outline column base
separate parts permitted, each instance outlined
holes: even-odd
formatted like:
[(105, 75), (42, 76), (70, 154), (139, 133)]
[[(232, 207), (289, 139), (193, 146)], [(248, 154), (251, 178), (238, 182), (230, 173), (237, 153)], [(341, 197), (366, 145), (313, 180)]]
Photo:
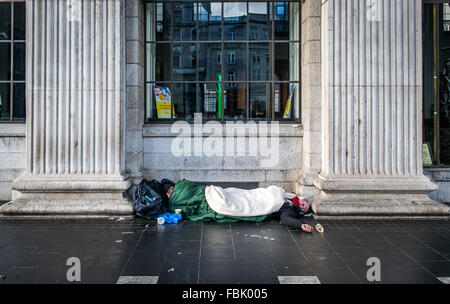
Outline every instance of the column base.
[(120, 200), (57, 200), (17, 199), (3, 205), (0, 209), (0, 213), (9, 216), (91, 216), (96, 216), (133, 215), (133, 208), (130, 202), (126, 199)]
[(308, 198), (313, 197), (319, 194), (320, 192), (316, 187), (307, 185), (303, 185), (298, 183), (296, 183), (296, 191), (297, 195), (301, 196), (308, 199)]
[(5, 204), (0, 207), (0, 213), (4, 215), (41, 216), (94, 216), (133, 215), (133, 207), (130, 201), (126, 197), (125, 192), (130, 186), (130, 182), (120, 175), (41, 175), (23, 175), (13, 182), (13, 200)]
[(296, 181), (296, 193), (301, 196), (307, 198), (309, 198), (317, 195), (321, 192), (314, 186), (314, 180), (317, 178), (318, 172), (313, 172), (308, 173), (304, 171), (303, 171), (297, 176)]
[(426, 177), (400, 178), (351, 178), (329, 180), (319, 176), (314, 183), (320, 193), (311, 199), (316, 218), (406, 218), (418, 218), (443, 217), (448, 218), (450, 214), (450, 207), (446, 205), (429, 198), (428, 193), (436, 189), (437, 185), (433, 183)]

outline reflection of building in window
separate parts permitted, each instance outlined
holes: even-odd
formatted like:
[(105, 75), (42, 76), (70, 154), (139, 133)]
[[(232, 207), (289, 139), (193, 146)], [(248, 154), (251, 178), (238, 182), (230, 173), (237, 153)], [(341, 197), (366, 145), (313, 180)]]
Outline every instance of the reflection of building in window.
[(174, 29), (173, 33), (174, 35), (174, 39), (177, 40), (181, 40), (181, 34), (180, 30)]
[(275, 9), (275, 19), (278, 20), (288, 20), (288, 11), (287, 7), (288, 3), (284, 2), (276, 2), (278, 3), (274, 3)]
[(423, 7), (423, 66), (424, 72), (423, 83), (423, 163), (425, 166), (450, 167), (450, 128), (450, 4), (442, 1), (433, 1), (429, 4), (425, 3)]
[(0, 122), (25, 121), (25, 55), (26, 51), (25, 38), (25, 1), (0, 1)]
[(254, 64), (260, 64), (261, 60), (260, 59), (260, 54), (256, 53), (253, 53), (252, 56), (252, 60)]
[(222, 53), (223, 52), (219, 51), (217, 53), (217, 64), (222, 64)]
[(230, 72), (229, 71), (228, 76), (227, 78), (230, 83), (231, 81), (230, 86), (231, 87), (235, 87), (235, 83), (234, 82), (236, 78), (235, 76), (235, 72)]
[(182, 66), (182, 56), (175, 55), (174, 58), (174, 62), (173, 60), (174, 67), (176, 67), (181, 68)]
[(261, 75), (259, 70), (254, 70), (253, 80), (261, 80)]
[(204, 111), (207, 112), (216, 112), (216, 90), (210, 90), (207, 88), (207, 84), (204, 84), (204, 97), (203, 95), (204, 103)]
[(159, 33), (163, 32), (164, 27), (163, 22), (164, 24), (163, 4), (164, 3), (157, 3), (156, 12), (156, 31)]
[(228, 64), (235, 64), (235, 51), (229, 51), (227, 52)]
[(259, 39), (258, 34), (258, 27), (254, 26), (251, 27), (250, 38), (254, 40), (258, 40)]
[[(146, 2), (146, 24), (147, 61), (146, 86), (150, 87), (155, 83), (161, 82), (172, 89), (177, 111), (177, 119), (188, 118), (188, 113), (206, 111), (208, 119), (256, 119), (282, 120), (286, 98), (284, 92), (279, 98), (278, 111), (273, 111), (275, 82), (299, 83), (300, 17), (300, 2), (226, 2), (193, 1), (185, 4), (169, 1), (164, 3), (154, 3)], [(299, 119), (299, 100), (296, 96), (293, 105), (293, 118)], [(151, 101), (147, 99), (147, 118), (154, 118)], [(218, 115), (219, 103), (218, 96), (222, 96), (221, 104), (224, 116)], [(222, 88), (216, 86), (219, 79), (223, 81)], [(158, 33), (158, 23), (161, 23), (162, 33)], [(186, 95), (191, 102), (188, 107)]]
[(443, 28), (446, 32), (450, 31), (450, 4), (446, 3), (444, 3), (443, 6)]

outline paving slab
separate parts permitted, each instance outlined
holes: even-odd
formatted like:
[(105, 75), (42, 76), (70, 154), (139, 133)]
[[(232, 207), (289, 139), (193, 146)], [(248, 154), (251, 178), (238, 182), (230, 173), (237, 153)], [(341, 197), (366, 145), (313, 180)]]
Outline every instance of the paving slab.
[[(140, 284), (210, 284), (214, 283), (229, 284), (269, 284), (292, 283), (351, 284), (448, 283), (450, 275), (450, 220), (318, 220), (325, 228), (325, 233), (307, 233), (283, 226), (275, 219), (260, 223), (240, 223), (222, 224), (211, 222), (185, 222), (160, 226), (154, 221), (130, 218), (64, 219), (26, 218), (14, 218), (2, 217), (0, 221), (0, 264), (1, 284), (28, 283), (50, 283), (71, 284), (75, 283)], [(380, 280), (369, 279), (373, 265), (367, 261), (375, 257), (379, 262)], [(79, 259), (80, 280), (68, 280), (76, 265), (67, 262), (71, 258)], [(310, 224), (316, 224), (317, 220), (307, 219)]]

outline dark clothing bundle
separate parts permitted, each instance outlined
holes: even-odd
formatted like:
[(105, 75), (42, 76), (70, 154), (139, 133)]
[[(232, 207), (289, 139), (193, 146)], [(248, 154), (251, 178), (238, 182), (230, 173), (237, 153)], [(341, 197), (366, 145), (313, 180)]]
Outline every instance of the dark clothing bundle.
[(279, 211), (273, 214), (275, 216), (279, 216), (282, 224), (288, 226), (300, 229), (302, 224), (304, 224), (304, 223), (301, 219), (304, 215), (305, 214), (301, 212), (300, 208), (295, 205), (291, 200), (285, 198), (285, 202), (282, 206)]

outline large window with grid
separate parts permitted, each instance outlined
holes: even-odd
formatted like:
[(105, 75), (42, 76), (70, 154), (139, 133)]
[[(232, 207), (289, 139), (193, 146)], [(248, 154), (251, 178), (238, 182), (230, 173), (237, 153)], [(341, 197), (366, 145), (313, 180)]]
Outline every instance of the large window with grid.
[(4, 1), (0, 0), (0, 122), (25, 122), (25, 54), (26, 50), (25, 41), (25, 1)]
[(193, 120), (194, 113), (202, 113), (205, 120), (261, 120), (298, 121), (300, 114), (299, 98), (300, 92), (300, 3), (295, 1), (283, 2), (249, 2), (204, 1), (198, 2), (146, 1), (146, 117), (148, 122), (166, 120)]

